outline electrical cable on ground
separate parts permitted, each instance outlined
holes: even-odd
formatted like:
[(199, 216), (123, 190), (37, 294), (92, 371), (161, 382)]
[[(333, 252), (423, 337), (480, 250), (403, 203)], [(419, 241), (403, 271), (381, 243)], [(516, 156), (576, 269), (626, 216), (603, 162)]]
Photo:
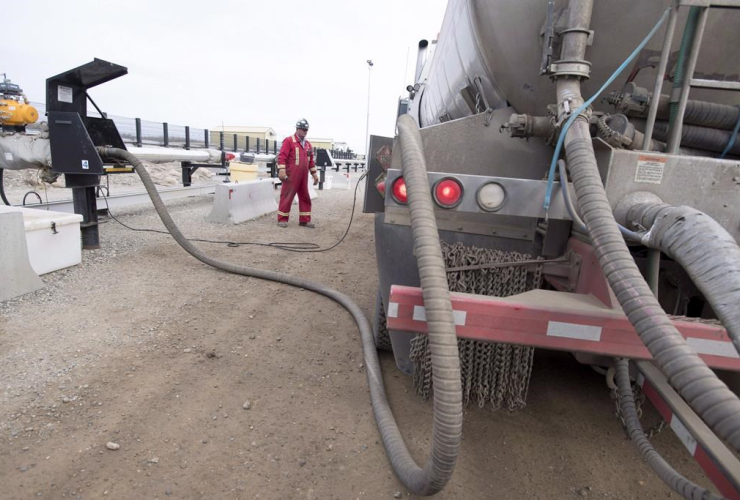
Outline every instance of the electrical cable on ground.
[[(312, 253), (325, 252), (334, 249), (344, 241), (350, 230), (353, 222), (356, 206), (357, 195), (361, 181), (368, 175), (366, 171), (358, 180), (355, 188), (351, 213), (347, 227), (341, 238), (331, 246), (326, 248), (322, 248), (318, 245), (314, 243), (304, 242), (273, 242), (269, 243), (253, 242), (236, 242), (221, 240), (215, 240), (192, 238), (188, 238), (188, 241), (215, 244), (225, 244), (230, 247), (249, 246), (257, 246), (268, 247), (291, 252), (302, 253)], [(108, 196), (99, 191), (98, 195), (104, 199), (108, 215), (115, 221), (124, 227), (130, 230), (140, 232), (148, 232), (167, 235), (171, 234), (167, 231), (145, 228), (135, 228), (128, 225), (118, 219), (110, 210), (107, 200)]]

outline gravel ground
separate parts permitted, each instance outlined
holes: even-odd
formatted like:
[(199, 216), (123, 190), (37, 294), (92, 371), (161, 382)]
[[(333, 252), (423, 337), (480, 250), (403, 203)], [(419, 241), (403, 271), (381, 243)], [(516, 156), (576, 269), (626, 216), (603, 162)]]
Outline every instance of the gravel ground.
[[(349, 315), (334, 303), (306, 291), (216, 271), (187, 256), (169, 236), (129, 230), (109, 219), (100, 226), (102, 250), (84, 252), (80, 266), (43, 276), (45, 289), (0, 305), (0, 499), (185, 498), (397, 498), (409, 495), (391, 472), (371, 412), (358, 333)], [(514, 414), (471, 407), (465, 411), (464, 439), (455, 476), (438, 498), (632, 499), (672, 497), (671, 493), (642, 463), (614, 417), (614, 408), (602, 377), (564, 353), (540, 350), (536, 356), (527, 409)], [(377, 288), (372, 216), (359, 213), (345, 242), (330, 252), (314, 254), (285, 253), (272, 248), (199, 244), (217, 258), (287, 272), (323, 282), (353, 297), (370, 316)], [(245, 241), (311, 241), (327, 247), (342, 235), (349, 219), (353, 191), (334, 188), (314, 200), (315, 230), (276, 227), (273, 215), (235, 226), (206, 223), (213, 199), (205, 196), (167, 202), (174, 218), (188, 237)], [(388, 394), (409, 448), (419, 460), (424, 460), (430, 447), (431, 405), (415, 396), (411, 379), (395, 370), (392, 355), (381, 354)], [(670, 431), (655, 436), (654, 443), (678, 469), (705, 485), (709, 483)], [(119, 209), (114, 215), (132, 227), (163, 229), (150, 204)], [(650, 426), (658, 416), (648, 407), (643, 421)]]

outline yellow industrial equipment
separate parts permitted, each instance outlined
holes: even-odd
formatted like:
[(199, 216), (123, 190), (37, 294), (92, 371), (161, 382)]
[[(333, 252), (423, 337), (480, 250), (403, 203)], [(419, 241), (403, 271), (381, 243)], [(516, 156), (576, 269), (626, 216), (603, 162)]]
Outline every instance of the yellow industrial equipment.
[(16, 84), (14, 84), (3, 74), (3, 80), (0, 84), (0, 124), (4, 127), (24, 127), (26, 125), (35, 123), (38, 119), (38, 111), (31, 105), (20, 87)]

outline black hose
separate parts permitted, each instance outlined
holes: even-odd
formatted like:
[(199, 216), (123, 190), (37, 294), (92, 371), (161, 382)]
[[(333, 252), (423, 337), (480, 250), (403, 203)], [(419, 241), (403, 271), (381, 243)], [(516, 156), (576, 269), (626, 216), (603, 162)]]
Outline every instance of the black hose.
[(640, 423), (631, 386), (629, 371), (629, 361), (625, 359), (617, 359), (615, 377), (619, 392), (620, 401), (627, 433), (642, 457), (661, 480), (675, 492), (690, 500), (720, 500), (724, 497), (718, 496), (687, 479), (675, 470), (654, 448), (645, 434)]
[(643, 239), (643, 244), (651, 248), (659, 249), (680, 264), (687, 272), (694, 283), (702, 293), (726, 329), (737, 352), (740, 353), (740, 265), (740, 249), (736, 241), (722, 226), (709, 216), (693, 208), (684, 206), (676, 207), (663, 204), (637, 204), (627, 212), (627, 221), (638, 223), (649, 230)]
[[(360, 331), (372, 407), (381, 437), (396, 475), (412, 493), (419, 495), (431, 495), (441, 490), (451, 476), (461, 435), (462, 411), (458, 352), (451, 307), (427, 177), (418, 129), (414, 130), (402, 117), (399, 121), (399, 135), (403, 152), (404, 175), (406, 179), (417, 260), (424, 294), (433, 353), (434, 389), (434, 419), (431, 456), (423, 469), (418, 467), (409, 453), (393, 416), (386, 396), (372, 328), (359, 306), (346, 295), (316, 282), (285, 274), (221, 261), (208, 256), (185, 238), (169, 214), (147, 170), (138, 158), (125, 150), (103, 147), (96, 148), (101, 157), (119, 159), (130, 163), (139, 175), (161, 220), (174, 239), (184, 250), (203, 263), (230, 273), (277, 282), (309, 290), (334, 300), (351, 314)], [(443, 286), (447, 299), (439, 291)]]
[(6, 196), (4, 189), (4, 169), (0, 167), (0, 198), (3, 202), (4, 204), (9, 206), (11, 205)]

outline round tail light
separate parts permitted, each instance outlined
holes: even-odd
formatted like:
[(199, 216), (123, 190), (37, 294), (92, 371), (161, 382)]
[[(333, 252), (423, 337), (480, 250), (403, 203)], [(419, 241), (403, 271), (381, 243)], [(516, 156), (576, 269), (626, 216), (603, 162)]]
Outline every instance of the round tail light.
[(433, 191), (435, 203), (444, 208), (454, 208), (462, 201), (463, 193), (463, 187), (456, 179), (450, 178), (440, 179), (434, 186)]
[(399, 176), (394, 182), (392, 186), (392, 194), (395, 201), (400, 204), (407, 204), (408, 202), (407, 190), (404, 178)]
[(506, 199), (506, 192), (503, 186), (495, 182), (492, 182), (485, 184), (478, 190), (477, 197), (477, 201), (480, 207), (485, 211), (494, 212), (499, 210), (503, 206)]

